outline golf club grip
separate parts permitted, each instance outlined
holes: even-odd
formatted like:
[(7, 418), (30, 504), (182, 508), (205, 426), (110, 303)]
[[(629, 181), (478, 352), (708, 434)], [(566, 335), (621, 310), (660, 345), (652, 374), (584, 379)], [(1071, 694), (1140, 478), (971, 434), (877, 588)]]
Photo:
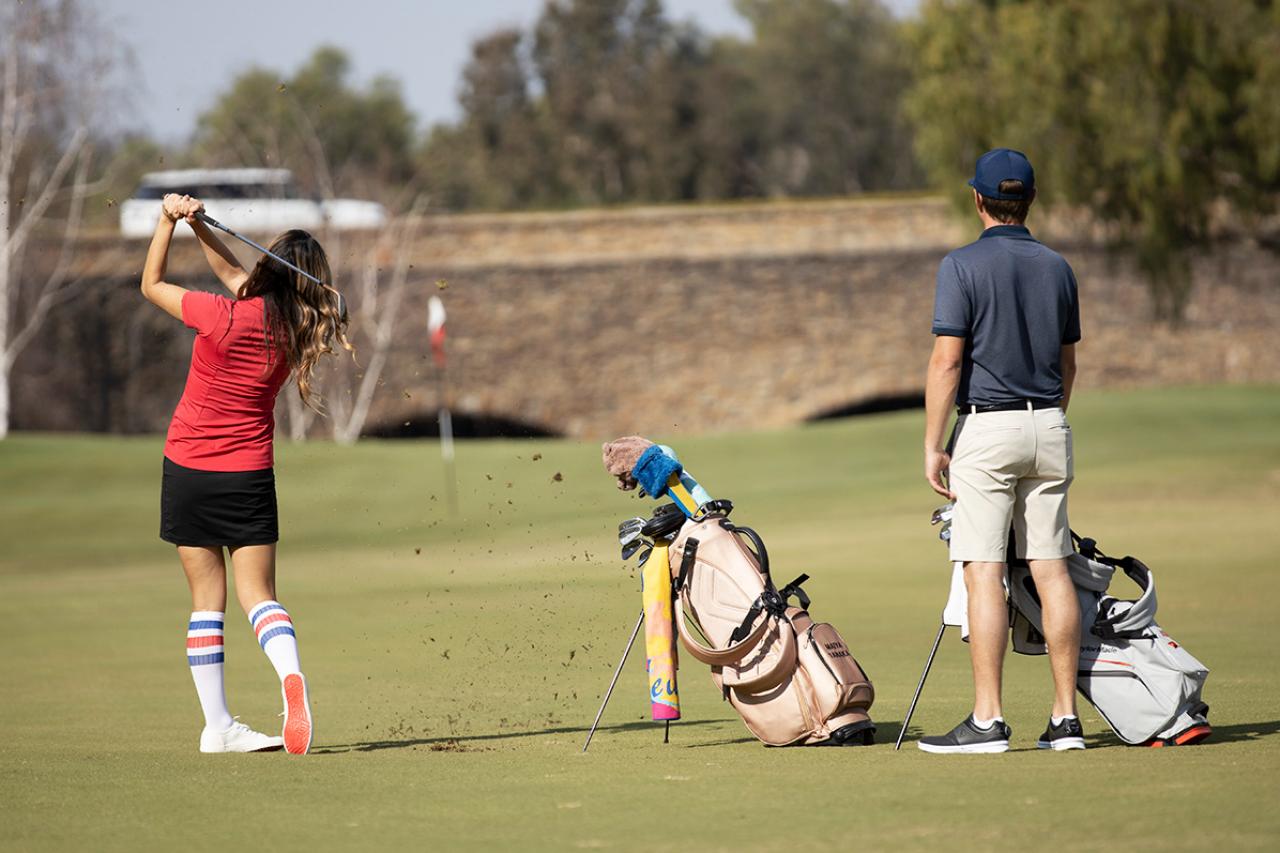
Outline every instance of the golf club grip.
[(226, 226), (209, 216), (204, 211), (197, 211), (194, 215), (195, 218), (209, 226), (223, 231), (233, 236), (238, 236)]

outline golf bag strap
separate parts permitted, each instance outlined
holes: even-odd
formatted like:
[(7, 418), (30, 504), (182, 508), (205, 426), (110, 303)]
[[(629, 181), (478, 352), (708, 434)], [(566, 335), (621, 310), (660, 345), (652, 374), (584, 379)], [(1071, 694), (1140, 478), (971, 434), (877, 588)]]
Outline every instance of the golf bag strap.
[(766, 608), (762, 597), (758, 597), (751, 605), (739, 626), (734, 630), (730, 637), (730, 643), (733, 644), (739, 642), (744, 639), (750, 634), (758, 616)]
[(807, 579), (808, 575), (802, 575), (790, 584), (782, 591), (775, 590), (770, 582), (752, 604), (741, 623), (730, 636), (730, 642), (735, 643), (746, 637), (760, 612), (765, 610), (774, 617), (781, 618), (785, 616), (788, 607), (787, 600), (790, 595), (799, 595), (807, 608), (809, 599), (797, 585)]
[[(1142, 589), (1142, 593), (1129, 609), (1116, 615), (1097, 619), (1092, 626), (1091, 632), (1102, 639), (1131, 639), (1140, 635), (1154, 620), (1156, 605), (1155, 597), (1156, 593), (1154, 579), (1148, 567), (1131, 555), (1119, 559), (1105, 558), (1120, 569)], [(1132, 623), (1126, 628), (1119, 627), (1126, 622)]]
[(811, 603), (811, 599), (803, 590), (801, 585), (809, 579), (808, 574), (802, 574), (790, 582), (780, 590), (778, 594), (784, 604), (784, 606), (793, 595), (798, 599), (801, 609), (807, 611)]
[(787, 618), (797, 635), (803, 634), (812, 628), (815, 624), (805, 608), (788, 607), (787, 612)]
[(768, 553), (761, 537), (751, 528), (734, 525), (726, 519), (720, 523), (732, 533), (745, 537), (750, 541), (752, 546), (750, 550), (756, 558), (759, 570), (765, 578), (767, 588), (771, 585)]
[(1115, 563), (1113, 559), (1107, 557), (1097, 546), (1097, 542), (1092, 538), (1079, 536), (1074, 530), (1069, 530), (1070, 536), (1072, 540), (1074, 549), (1087, 558), (1097, 560), (1100, 562), (1110, 562)]
[(765, 625), (778, 625), (779, 645), (773, 667), (761, 672), (754, 679), (741, 679), (731, 682), (722, 668), (721, 676), (724, 685), (742, 693), (757, 694), (769, 691), (786, 681), (796, 669), (797, 651), (796, 631), (784, 621), (765, 619)]
[[(797, 651), (796, 635), (794, 630), (768, 613), (747, 639), (724, 650), (715, 650), (701, 644), (690, 632), (683, 606), (677, 605), (676, 610), (677, 628), (686, 649), (697, 659), (709, 665), (721, 668), (724, 687), (745, 693), (761, 693), (772, 689), (785, 681), (794, 670)], [(736, 678), (736, 669), (743, 661), (760, 648), (761, 642), (769, 630), (775, 626), (779, 627), (778, 634), (779, 644), (772, 667), (759, 673), (753, 678)]]
[(737, 664), (758, 644), (769, 628), (772, 621), (766, 614), (746, 638), (721, 650), (714, 649), (704, 645), (694, 637), (689, 628), (683, 602), (678, 600), (675, 607), (676, 625), (683, 645), (695, 659), (712, 666), (723, 666)]
[(673, 588), (677, 595), (682, 590), (690, 572), (696, 562), (696, 557), (699, 544), (697, 538), (689, 537), (685, 542), (681, 564)]

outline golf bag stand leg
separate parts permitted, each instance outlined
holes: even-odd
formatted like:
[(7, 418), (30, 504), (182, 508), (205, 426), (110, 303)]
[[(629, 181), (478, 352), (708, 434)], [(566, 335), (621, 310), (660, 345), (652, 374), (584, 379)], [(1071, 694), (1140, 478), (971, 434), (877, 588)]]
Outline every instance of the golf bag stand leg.
[(936, 637), (907, 713), (902, 723), (895, 745), (895, 751), (899, 750), (920, 696), (926, 679), (947, 626), (945, 622), (942, 622)]
[(582, 751), (585, 753), (598, 726), (629, 653), (635, 642), (644, 620), (644, 611), (642, 610), (620, 660), (617, 666), (587, 738)]

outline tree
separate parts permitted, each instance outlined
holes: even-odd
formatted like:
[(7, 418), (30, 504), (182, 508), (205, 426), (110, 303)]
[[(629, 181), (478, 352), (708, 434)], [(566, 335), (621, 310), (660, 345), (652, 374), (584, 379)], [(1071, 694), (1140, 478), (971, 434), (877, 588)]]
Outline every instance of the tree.
[[(255, 68), (243, 72), (199, 119), (190, 157), (207, 166), (266, 166), (290, 168), (305, 191), (317, 194), (328, 192), (368, 195), (388, 202), (401, 194), (403, 184), (414, 176), (413, 149), (415, 119), (403, 101), (397, 81), (379, 76), (364, 91), (349, 84), (350, 62), (340, 49), (322, 46), (287, 80), (274, 70)], [(318, 171), (320, 161), (336, 166), (330, 174)], [(316, 157), (315, 145), (319, 145), (324, 158)]]
[(476, 42), (460, 90), (462, 122), (433, 128), (422, 158), (438, 201), (449, 207), (513, 208), (733, 198), (770, 195), (828, 195), (916, 186), (919, 178), (899, 100), (908, 77), (899, 26), (877, 0), (739, 0), (737, 7), (753, 26), (752, 39), (710, 39), (694, 25), (671, 22), (659, 0), (548, 0), (530, 35), (507, 29)]
[(965, 198), (964, 180), (980, 152), (998, 144), (1026, 151), (1036, 167), (1042, 203), (1080, 205), (1114, 230), (1118, 245), (1131, 246), (1150, 283), (1156, 316), (1177, 320), (1190, 293), (1189, 250), (1209, 243), (1223, 218), (1214, 212), (1226, 201), (1233, 220), (1246, 221), (1274, 210), (1280, 179), (1277, 149), (1277, 6), (1240, 0), (1096, 2), (1090, 0), (999, 2), (933, 0), (926, 5), (913, 36), (918, 78), (907, 102), (917, 129), (917, 151), (936, 181)]
[(532, 53), (556, 155), (557, 178), (573, 202), (591, 204), (695, 198), (697, 184), (699, 108), (691, 82), (692, 70), (704, 61), (706, 50), (696, 30), (676, 28), (665, 16), (660, 0), (549, 0), (536, 25)]
[(432, 131), (423, 153), (426, 180), (442, 205), (452, 208), (512, 209), (554, 204), (563, 195), (552, 171), (545, 170), (552, 151), (547, 143), (545, 124), (531, 92), (530, 69), (521, 32), (506, 28), (474, 42), (470, 59), (463, 69), (459, 100), (465, 118), (456, 128), (437, 127)]
[(673, 25), (664, 15), (660, 0), (548, 0), (530, 36), (515, 30), (501, 30), (474, 43), (458, 95), (464, 118), (458, 125), (434, 127), (422, 152), (424, 167), (439, 202), (447, 207), (522, 208), (703, 198), (711, 185), (701, 179), (708, 159), (699, 72), (709, 62), (709, 46), (697, 29)]
[(736, 0), (735, 7), (752, 26), (752, 39), (725, 52), (744, 69), (752, 84), (762, 133), (757, 172), (765, 195), (830, 195), (918, 186), (918, 169), (910, 153), (910, 131), (900, 108), (910, 68), (897, 23), (878, 0)]
[[(52, 310), (70, 296), (76, 281), (72, 269), (85, 201), (97, 188), (91, 180), (94, 147), (92, 133), (118, 50), (90, 10), (74, 0), (29, 0), (0, 8), (0, 232), (0, 438), (7, 436), (10, 418), (10, 375), (15, 359), (41, 329)], [(37, 236), (58, 246), (48, 258), (36, 257), (38, 268), (27, 269), (26, 253)]]

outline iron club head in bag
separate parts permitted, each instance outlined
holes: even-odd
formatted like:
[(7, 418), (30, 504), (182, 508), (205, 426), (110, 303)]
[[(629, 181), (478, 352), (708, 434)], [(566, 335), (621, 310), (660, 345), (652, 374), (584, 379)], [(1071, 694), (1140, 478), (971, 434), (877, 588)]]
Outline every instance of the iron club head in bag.
[(643, 535), (642, 531), (647, 520), (639, 517), (623, 521), (619, 526), (619, 543), (621, 547), (622, 560), (626, 561), (642, 547), (648, 544)]
[(619, 524), (619, 542), (624, 545), (640, 536), (647, 521), (647, 519), (636, 517), (624, 521)]

